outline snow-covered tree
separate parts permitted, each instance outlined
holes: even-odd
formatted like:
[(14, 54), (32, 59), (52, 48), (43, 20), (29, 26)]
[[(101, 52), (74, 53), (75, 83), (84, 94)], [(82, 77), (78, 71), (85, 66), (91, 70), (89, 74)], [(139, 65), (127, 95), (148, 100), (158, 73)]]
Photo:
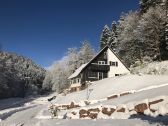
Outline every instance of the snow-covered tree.
[(140, 10), (142, 14), (147, 12), (147, 11), (150, 7), (154, 7), (165, 4), (167, 1), (168, 0), (140, 0)]
[(84, 63), (86, 63), (95, 55), (94, 50), (91, 46), (89, 42), (85, 41), (80, 49), (80, 50), (76, 48), (69, 48), (66, 54), (66, 56), (60, 60), (56, 62), (52, 65), (50, 70), (47, 73), (45, 79), (43, 83), (43, 89), (56, 91), (57, 92), (59, 93), (60, 92), (64, 89), (68, 87), (69, 85), (68, 81), (68, 77), (79, 67)]
[(79, 59), (80, 60), (78, 60), (80, 64), (81, 65), (86, 63), (90, 61), (95, 55), (95, 50), (94, 49), (88, 41), (84, 41), (82, 44), (82, 46), (79, 51), (79, 55), (78, 53), (79, 57), (78, 55)]
[[(165, 45), (165, 46), (168, 51), (168, 0), (163, 0), (163, 2), (161, 6), (162, 6), (166, 13), (165, 19), (166, 21), (164, 27), (164, 33), (163, 42), (164, 40), (166, 44)], [(167, 53), (167, 52), (166, 51), (166, 53)], [(168, 58), (168, 55), (167, 56)]]
[(139, 19), (139, 15), (138, 12), (133, 12), (131, 11), (127, 14), (122, 14), (121, 19), (120, 21), (119, 19), (118, 36), (118, 40), (117, 49), (120, 56), (124, 61), (129, 66), (138, 60), (141, 60), (141, 44), (139, 44), (137, 31)]
[(111, 28), (112, 26), (111, 33), (111, 34), (109, 46), (110, 46), (112, 50), (116, 52), (117, 44), (118, 40), (117, 35), (117, 24), (114, 20), (112, 24)]
[(53, 84), (52, 81), (53, 77), (52, 79), (53, 75), (52, 77), (52, 72), (51, 71), (47, 71), (46, 74), (45, 78), (43, 82), (43, 86), (42, 84), (43, 89), (47, 91), (51, 91), (52, 89)]
[(67, 65), (67, 61), (65, 59), (61, 61), (60, 61), (55, 64), (54, 65), (52, 71), (52, 77), (53, 75), (52, 79), (53, 77), (52, 82), (53, 83), (52, 90), (55, 91), (60, 92), (67, 87), (68, 87), (68, 81), (67, 79), (69, 75), (68, 71), (69, 73)]
[(73, 48), (69, 48), (67, 54), (67, 56), (66, 56), (68, 59), (67, 63), (69, 71), (71, 72), (69, 73), (73, 73), (79, 66), (80, 65), (78, 59), (79, 59), (78, 52), (77, 48), (75, 47)]
[(100, 49), (101, 49), (110, 43), (111, 36), (111, 32), (109, 27), (107, 26), (109, 25), (105, 25), (100, 38)]
[(145, 51), (143, 53), (144, 56), (148, 56), (152, 58), (153, 60), (157, 60), (161, 61), (164, 54), (166, 50), (165, 47), (165, 41), (162, 41), (162, 39), (164, 36), (164, 25), (166, 20), (165, 18), (166, 14), (165, 10), (161, 7), (157, 6), (158, 7), (152, 7), (146, 12), (148, 13), (143, 14), (143, 15), (140, 21), (139, 25), (140, 29), (139, 33), (141, 33), (139, 40), (143, 43), (143, 47)]
[(5, 51), (1, 52), (0, 53), (0, 100), (1, 98), (16, 97), (22, 97), (26, 95), (26, 94), (30, 94), (32, 95), (41, 91), (42, 85), (45, 75), (46, 71), (30, 59), (23, 56), (17, 55), (19, 54), (4, 52)]

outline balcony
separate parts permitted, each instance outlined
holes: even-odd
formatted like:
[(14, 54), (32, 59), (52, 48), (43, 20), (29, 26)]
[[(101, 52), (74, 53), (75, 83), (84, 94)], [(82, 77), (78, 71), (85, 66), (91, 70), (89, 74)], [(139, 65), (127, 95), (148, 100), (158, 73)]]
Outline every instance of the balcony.
[(90, 70), (97, 72), (108, 72), (110, 69), (110, 65), (107, 64), (101, 65), (93, 63), (92, 63), (90, 67)]

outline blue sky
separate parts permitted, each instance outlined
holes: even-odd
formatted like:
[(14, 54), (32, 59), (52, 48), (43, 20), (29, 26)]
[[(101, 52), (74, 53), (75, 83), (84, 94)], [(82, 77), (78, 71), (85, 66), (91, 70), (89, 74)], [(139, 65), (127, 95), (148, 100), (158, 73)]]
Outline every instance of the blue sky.
[(110, 26), (113, 20), (118, 20), (121, 13), (123, 12), (127, 12), (130, 10), (135, 10), (139, 8), (139, 0), (0, 0), (0, 42), (4, 50), (10, 52), (14, 52), (25, 56), (33, 59), (37, 63), (44, 67), (50, 66), (55, 60), (58, 60), (66, 54), (67, 48), (72, 47), (80, 47), (82, 40), (89, 40), (94, 48), (98, 49), (99, 43), (100, 35), (105, 24), (107, 24)]

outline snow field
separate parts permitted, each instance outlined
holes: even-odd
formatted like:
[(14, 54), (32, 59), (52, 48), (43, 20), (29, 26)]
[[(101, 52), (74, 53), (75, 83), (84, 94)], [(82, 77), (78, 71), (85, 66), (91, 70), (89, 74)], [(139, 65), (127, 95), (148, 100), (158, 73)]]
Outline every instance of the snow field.
[[(85, 95), (87, 89), (85, 90), (69, 94), (65, 96), (59, 95), (56, 100), (55, 99), (52, 103), (57, 106), (65, 105), (63, 106), (70, 105), (72, 102), (80, 107), (69, 108), (71, 109), (62, 108), (58, 115), (59, 115), (59, 118), (64, 117), (72, 119), (123, 119), (127, 119), (136, 114), (142, 114), (149, 115), (155, 117), (159, 115), (163, 115), (167, 114), (168, 95), (167, 91), (168, 87), (168, 77), (159, 75), (128, 75), (119, 77), (109, 78), (95, 82), (88, 88), (93, 90), (91, 93), (88, 101), (86, 100)], [(156, 102), (155, 104), (151, 104), (152, 102)], [(156, 100), (161, 100), (159, 102)], [(90, 104), (86, 104), (86, 102), (89, 103)]]

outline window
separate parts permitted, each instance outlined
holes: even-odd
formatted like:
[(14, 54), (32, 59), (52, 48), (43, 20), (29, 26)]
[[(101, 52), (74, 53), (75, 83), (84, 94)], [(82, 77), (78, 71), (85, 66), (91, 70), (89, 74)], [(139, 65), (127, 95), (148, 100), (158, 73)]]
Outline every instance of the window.
[(92, 72), (91, 70), (88, 74), (89, 77), (97, 77), (97, 72)]
[(103, 72), (99, 72), (98, 75), (99, 80), (103, 79)]
[(110, 66), (116, 66), (117, 67), (118, 66), (118, 62), (115, 62), (111, 61), (109, 62)]
[(116, 62), (116, 66), (118, 66), (118, 62)]
[(80, 78), (77, 78), (77, 83), (80, 83)]
[(101, 65), (105, 65), (105, 61), (98, 61), (98, 64)]
[(100, 80), (106, 78), (107, 78), (107, 73), (103, 72), (98, 72), (98, 79)]
[(107, 52), (104, 52), (104, 59), (107, 59)]
[(76, 83), (76, 79), (74, 79), (73, 81), (74, 85)]

